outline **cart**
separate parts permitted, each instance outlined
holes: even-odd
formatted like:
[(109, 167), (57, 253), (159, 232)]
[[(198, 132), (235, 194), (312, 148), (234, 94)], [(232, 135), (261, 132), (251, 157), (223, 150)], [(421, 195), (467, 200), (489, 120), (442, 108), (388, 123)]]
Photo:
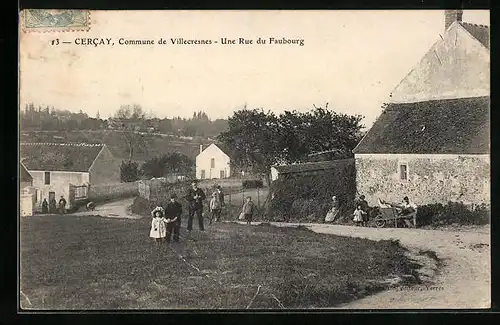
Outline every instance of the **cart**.
[(393, 207), (389, 207), (387, 208), (378, 208), (378, 212), (374, 219), (375, 224), (378, 228), (382, 228), (389, 224), (389, 223), (393, 223), (396, 228), (398, 227), (398, 223), (406, 219), (412, 218), (412, 215), (403, 215), (399, 213), (398, 209), (397, 209)]

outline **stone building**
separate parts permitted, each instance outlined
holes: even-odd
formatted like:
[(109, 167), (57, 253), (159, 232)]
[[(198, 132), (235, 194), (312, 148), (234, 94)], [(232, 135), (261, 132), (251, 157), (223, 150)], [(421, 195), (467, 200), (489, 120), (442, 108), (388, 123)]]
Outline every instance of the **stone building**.
[(406, 195), (417, 204), (444, 203), (451, 201), (477, 204), (490, 202), (490, 79), (489, 27), (461, 22), (461, 10), (446, 10), (445, 15), (445, 31), (429, 51), (392, 92), (386, 108), (369, 131), (353, 151), (355, 156), (357, 192), (366, 196), (370, 204), (375, 204), (378, 198), (398, 202)]

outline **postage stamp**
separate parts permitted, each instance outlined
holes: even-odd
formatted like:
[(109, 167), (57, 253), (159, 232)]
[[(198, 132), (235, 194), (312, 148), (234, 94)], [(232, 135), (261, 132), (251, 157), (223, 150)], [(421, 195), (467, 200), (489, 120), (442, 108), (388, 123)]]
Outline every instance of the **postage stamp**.
[(21, 12), (20, 20), (23, 30), (27, 32), (42, 32), (81, 31), (86, 31), (90, 30), (90, 10), (85, 10), (59, 9), (55, 10), (47, 9), (26, 9)]

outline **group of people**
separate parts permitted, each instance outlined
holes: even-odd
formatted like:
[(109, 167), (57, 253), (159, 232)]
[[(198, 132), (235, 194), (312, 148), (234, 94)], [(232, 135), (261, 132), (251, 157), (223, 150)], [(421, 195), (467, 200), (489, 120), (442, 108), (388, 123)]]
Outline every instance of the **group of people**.
[[(179, 242), (179, 235), (181, 223), (182, 210), (182, 206), (177, 200), (177, 196), (173, 193), (170, 197), (170, 201), (165, 207), (157, 206), (151, 211), (152, 219), (151, 224), (150, 237), (155, 239), (155, 242), (158, 244), (164, 241), (170, 243), (172, 238), (174, 242)], [(203, 210), (205, 205), (203, 203), (206, 199), (206, 194), (200, 187), (199, 189), (197, 182), (192, 182), (185, 198), (188, 202), (188, 216), (187, 231), (190, 232), (193, 228), (193, 220), (196, 215), (198, 222), (199, 231), (205, 231)], [(209, 224), (222, 221), (222, 210), (225, 205), (224, 200), (224, 194), (220, 185), (217, 185), (211, 196), (209, 204), (209, 216), (208, 214)], [(254, 210), (252, 199), (248, 197), (242, 209), (247, 223), (251, 223)]]
[[(401, 203), (391, 203), (378, 199), (378, 203), (380, 208), (395, 208), (398, 214), (404, 217), (403, 219), (405, 223), (408, 227), (416, 227), (416, 220), (417, 206), (409, 200), (408, 196), (405, 196)], [(354, 216), (353, 220), (357, 226), (358, 225), (367, 226), (369, 219), (369, 212), (370, 208), (366, 200), (364, 195), (361, 195), (359, 199), (356, 204), (356, 208), (353, 214)]]
[[(379, 199), (378, 202), (380, 208), (395, 208), (400, 215), (406, 217), (403, 219), (408, 227), (416, 227), (416, 218), (417, 206), (409, 200), (408, 196), (405, 196), (401, 203), (391, 203), (383, 201)], [(370, 218), (370, 213), (371, 209), (363, 194), (356, 201), (356, 207), (353, 213), (353, 222), (358, 226), (368, 226)], [(324, 222), (331, 222), (336, 220), (340, 213), (340, 207), (339, 202), (336, 196), (332, 196), (332, 207), (328, 212)]]
[(59, 201), (57, 204), (54, 197), (51, 197), (47, 203), (47, 199), (44, 198), (43, 202), (42, 203), (42, 213), (45, 214), (49, 213), (53, 214), (57, 213), (62, 214), (66, 213), (66, 206), (67, 202), (63, 196), (61, 196)]

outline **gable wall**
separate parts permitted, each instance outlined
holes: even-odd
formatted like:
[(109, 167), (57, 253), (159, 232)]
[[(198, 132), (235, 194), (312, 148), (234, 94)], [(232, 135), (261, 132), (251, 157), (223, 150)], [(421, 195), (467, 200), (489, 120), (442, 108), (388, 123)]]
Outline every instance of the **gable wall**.
[(480, 42), (475, 39), (458, 23), (454, 23), (443, 36), (444, 40), (439, 39), (417, 65), (402, 81), (394, 90), (391, 95), (390, 102), (401, 103), (443, 99), (477, 97), (490, 95), (490, 80), (489, 51)]
[[(220, 178), (220, 172), (224, 171), (226, 178), (230, 177), (231, 173), (230, 164), (230, 160), (228, 156), (221, 150), (215, 146), (210, 146), (201, 153), (196, 157), (196, 179), (202, 179), (202, 170), (206, 171), (205, 172), (205, 179)], [(211, 159), (215, 157), (215, 163), (214, 168), (211, 168)]]

